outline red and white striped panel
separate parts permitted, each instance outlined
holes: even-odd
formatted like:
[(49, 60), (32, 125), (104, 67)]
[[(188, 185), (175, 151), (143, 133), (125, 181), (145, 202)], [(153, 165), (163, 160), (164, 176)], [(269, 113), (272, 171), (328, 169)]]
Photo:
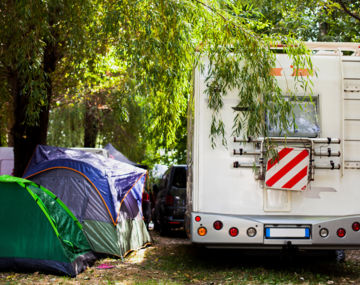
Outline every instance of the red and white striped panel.
[(308, 182), (309, 156), (309, 152), (307, 149), (293, 148), (283, 148), (279, 149), (277, 158), (269, 160), (267, 164), (265, 179), (265, 183), (267, 188), (275, 189), (288, 190), (295, 190), (299, 191), (307, 189)]

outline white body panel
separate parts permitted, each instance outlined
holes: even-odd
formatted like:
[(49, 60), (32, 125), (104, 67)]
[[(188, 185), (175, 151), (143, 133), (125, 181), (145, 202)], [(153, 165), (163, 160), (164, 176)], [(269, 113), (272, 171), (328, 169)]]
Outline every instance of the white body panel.
[[(219, 143), (214, 150), (209, 139), (211, 118), (211, 111), (208, 107), (207, 100), (205, 93), (206, 86), (205, 79), (207, 74), (201, 74), (199, 70), (195, 70), (194, 87), (194, 129), (192, 155), (192, 213), (207, 213), (221, 217), (229, 216), (241, 218), (251, 216), (261, 218), (260, 224), (255, 225), (261, 227), (264, 219), (271, 223), (271, 217), (283, 217), (284, 221), (298, 217), (303, 220), (307, 217), (319, 217), (319, 219), (334, 217), (360, 216), (360, 80), (360, 57), (352, 56), (323, 56), (319, 55), (311, 57), (318, 77), (312, 76), (314, 96), (318, 94), (320, 134), (320, 138), (341, 138), (341, 144), (315, 144), (315, 151), (326, 151), (330, 147), (332, 152), (341, 152), (340, 157), (314, 157), (314, 165), (329, 165), (331, 159), (341, 169), (315, 169), (313, 180), (309, 184), (305, 191), (286, 191), (265, 189), (263, 181), (257, 180), (253, 168), (234, 168), (232, 163), (236, 162), (254, 164), (254, 156), (249, 155), (235, 156), (232, 151), (241, 147), (249, 151), (255, 151), (254, 144), (248, 144), (242, 145), (237, 142), (233, 142), (232, 129), (235, 112), (232, 108), (238, 103), (236, 90), (230, 91), (224, 101), (224, 106), (221, 112), (221, 117), (226, 127), (227, 149)], [(291, 62), (286, 55), (277, 55), (278, 62), (277, 67), (283, 68), (282, 75), (277, 77), (280, 86), (284, 91), (289, 88), (294, 91), (294, 78), (292, 74)], [(194, 242), (208, 242), (205, 237), (198, 238), (196, 232), (197, 223), (191, 218), (190, 224), (192, 228), (191, 236)], [(298, 95), (305, 95), (299, 90)], [(313, 227), (316, 222), (309, 222)], [(211, 240), (212, 243), (223, 242)]]

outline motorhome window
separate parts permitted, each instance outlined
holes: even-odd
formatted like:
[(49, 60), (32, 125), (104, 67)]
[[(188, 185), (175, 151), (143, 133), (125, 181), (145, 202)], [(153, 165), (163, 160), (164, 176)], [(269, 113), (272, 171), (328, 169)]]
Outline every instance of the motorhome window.
[[(288, 130), (282, 130), (276, 125), (271, 125), (268, 120), (268, 126), (269, 136), (278, 136), (301, 137), (307, 137), (314, 138), (320, 135), (319, 115), (318, 100), (318, 96), (313, 96), (311, 102), (309, 97), (298, 97), (297, 101), (293, 103), (293, 112), (288, 115), (288, 119), (290, 123)], [(295, 117), (295, 124), (292, 123), (294, 120)], [(287, 100), (291, 100), (289, 97)]]

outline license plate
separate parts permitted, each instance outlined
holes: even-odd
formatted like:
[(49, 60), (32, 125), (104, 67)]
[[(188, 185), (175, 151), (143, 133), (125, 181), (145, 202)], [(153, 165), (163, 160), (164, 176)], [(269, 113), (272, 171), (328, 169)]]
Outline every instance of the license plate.
[(265, 237), (269, 239), (274, 238), (274, 239), (278, 238), (299, 239), (309, 239), (310, 237), (310, 228), (284, 228), (270, 227), (266, 227), (265, 230)]

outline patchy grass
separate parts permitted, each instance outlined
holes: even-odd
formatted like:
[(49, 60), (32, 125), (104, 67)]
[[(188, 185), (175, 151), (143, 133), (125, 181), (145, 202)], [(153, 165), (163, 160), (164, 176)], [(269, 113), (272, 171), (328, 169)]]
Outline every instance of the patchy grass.
[(240, 251), (234, 250), (207, 250), (201, 249), (188, 245), (174, 245), (169, 248), (163, 247), (157, 250), (153, 248), (149, 250), (148, 258), (145, 263), (145, 268), (150, 271), (157, 271), (168, 274), (170, 282), (182, 284), (284, 284), (356, 284), (360, 283), (359, 275), (360, 271), (359, 263), (349, 262), (338, 264), (334, 261), (327, 261), (325, 256), (313, 256), (305, 255), (296, 256), (292, 258), (276, 253), (266, 255), (259, 253), (250, 255)]
[[(337, 263), (324, 256), (297, 255), (292, 257), (275, 252), (270, 254), (256, 253), (248, 254), (242, 251), (234, 250), (205, 250), (192, 245), (182, 236), (174, 234), (170, 237), (160, 237), (156, 233), (152, 233), (154, 240), (153, 246), (134, 252), (125, 258), (124, 262), (118, 259), (107, 258), (97, 261), (95, 265), (79, 275), (75, 278), (71, 278), (39, 273), (26, 273), (0, 272), (0, 284), (7, 284), (135, 284), (276, 284), (360, 284), (360, 268), (359, 251), (351, 251), (352, 258), (343, 263)], [(98, 269), (97, 265), (104, 264), (115, 266), (110, 269)]]

